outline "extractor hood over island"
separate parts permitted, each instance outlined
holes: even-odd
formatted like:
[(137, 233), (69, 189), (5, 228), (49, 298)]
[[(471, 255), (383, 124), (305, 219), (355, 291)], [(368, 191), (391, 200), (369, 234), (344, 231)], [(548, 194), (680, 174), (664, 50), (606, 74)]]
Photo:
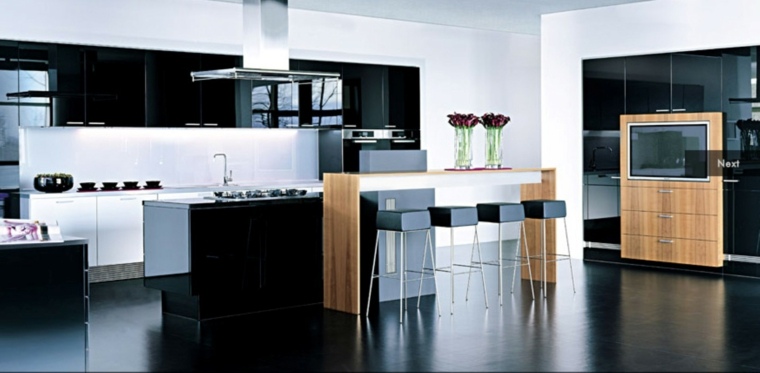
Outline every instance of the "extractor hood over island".
[(254, 86), (286, 83), (309, 82), (316, 80), (340, 78), (340, 74), (329, 72), (297, 71), (289, 70), (288, 21), (288, 0), (243, 0), (243, 67), (233, 67), (222, 69), (192, 72), (191, 76), (193, 81), (199, 81), (215, 79), (251, 80)]

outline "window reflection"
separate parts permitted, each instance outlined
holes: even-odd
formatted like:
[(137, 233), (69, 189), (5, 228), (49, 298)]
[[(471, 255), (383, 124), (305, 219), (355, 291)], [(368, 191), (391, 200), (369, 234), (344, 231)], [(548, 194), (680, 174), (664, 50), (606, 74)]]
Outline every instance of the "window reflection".
[(304, 83), (299, 83), (257, 86), (252, 88), (252, 119), (253, 127), (264, 128), (278, 128), (297, 127), (305, 125), (318, 126), (342, 125), (342, 84), (340, 80), (334, 79), (328, 80), (322, 79)]

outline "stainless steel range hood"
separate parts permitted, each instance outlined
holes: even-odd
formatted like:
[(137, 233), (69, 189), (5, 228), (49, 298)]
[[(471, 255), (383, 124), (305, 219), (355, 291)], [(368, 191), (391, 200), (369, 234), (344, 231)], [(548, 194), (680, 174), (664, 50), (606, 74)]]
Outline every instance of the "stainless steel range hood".
[(287, 83), (327, 79), (339, 79), (340, 73), (304, 71), (295, 71), (289, 70), (288, 21), (288, 0), (243, 0), (243, 67), (236, 67), (214, 70), (191, 72), (192, 81), (200, 81), (214, 79), (226, 79), (249, 80), (253, 81), (255, 85), (263, 85)]

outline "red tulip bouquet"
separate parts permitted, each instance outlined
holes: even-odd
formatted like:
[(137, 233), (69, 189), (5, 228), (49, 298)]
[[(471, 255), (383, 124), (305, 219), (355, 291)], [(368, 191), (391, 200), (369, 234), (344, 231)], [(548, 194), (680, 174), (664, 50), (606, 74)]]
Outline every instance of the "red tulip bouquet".
[(480, 117), (480, 121), (486, 130), (486, 155), (485, 168), (500, 168), (502, 165), (503, 154), (502, 153), (502, 128), (511, 120), (510, 117), (502, 114), (486, 113)]
[(454, 112), (453, 114), (448, 115), (450, 125), (454, 127), (456, 136), (455, 141), (455, 169), (467, 169), (471, 168), (472, 158), (471, 140), (472, 130), (479, 122), (479, 117), (471, 113), (467, 114)]

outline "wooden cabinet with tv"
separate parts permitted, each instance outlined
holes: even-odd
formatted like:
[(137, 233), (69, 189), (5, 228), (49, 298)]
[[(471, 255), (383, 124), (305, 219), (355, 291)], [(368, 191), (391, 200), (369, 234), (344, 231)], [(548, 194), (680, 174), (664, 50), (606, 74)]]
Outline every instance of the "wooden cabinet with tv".
[(718, 267), (723, 266), (723, 223), (722, 174), (717, 165), (717, 156), (721, 154), (723, 114), (718, 112), (699, 113), (622, 115), (620, 121), (621, 145), (621, 258), (674, 263), (688, 265)]

